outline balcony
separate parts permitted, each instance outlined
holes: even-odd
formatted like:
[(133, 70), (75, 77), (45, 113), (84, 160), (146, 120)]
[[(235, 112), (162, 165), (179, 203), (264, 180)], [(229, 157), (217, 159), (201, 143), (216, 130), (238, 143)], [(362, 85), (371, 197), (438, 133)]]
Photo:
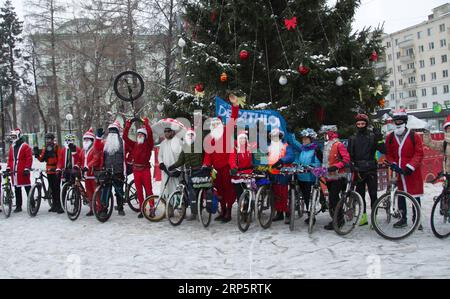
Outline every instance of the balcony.
[(416, 74), (416, 70), (415, 68), (411, 68), (411, 69), (402, 70), (401, 73), (402, 76), (407, 76), (411, 75)]
[(405, 40), (398, 43), (398, 47), (402, 48), (406, 48), (413, 47), (414, 45), (414, 40), (412, 39), (408, 39), (410, 40)]
[(409, 54), (411, 55), (406, 55), (400, 56), (400, 62), (405, 63), (407, 63), (415, 60), (415, 55), (413, 54)]
[(403, 85), (403, 89), (416, 89), (417, 87), (417, 83), (415, 82), (413, 83), (404, 83)]

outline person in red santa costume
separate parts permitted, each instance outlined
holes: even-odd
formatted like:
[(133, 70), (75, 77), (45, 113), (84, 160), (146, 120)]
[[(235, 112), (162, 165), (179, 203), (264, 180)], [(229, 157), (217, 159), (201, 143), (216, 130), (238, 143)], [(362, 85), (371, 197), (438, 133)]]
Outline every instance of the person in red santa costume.
[(229, 160), (229, 155), (233, 150), (234, 128), (239, 111), (238, 100), (234, 95), (230, 95), (229, 98), (232, 105), (231, 119), (225, 128), (221, 119), (217, 118), (213, 118), (211, 122), (211, 133), (205, 137), (204, 143), (205, 149), (205, 153), (203, 162), (204, 166), (213, 166), (217, 173), (217, 175), (214, 183), (220, 200), (221, 210), (221, 214), (214, 219), (217, 221), (221, 221), (225, 223), (231, 221), (231, 209), (236, 197), (231, 180)]
[[(144, 119), (144, 127), (137, 129), (137, 142), (134, 141), (129, 138), (129, 131), (132, 124), (132, 120), (127, 120), (123, 134), (123, 138), (127, 147), (129, 148), (132, 160), (132, 166), (137, 195), (141, 209), (144, 199), (144, 188), (147, 197), (153, 195), (151, 177), (150, 160), (154, 145), (152, 130), (149, 124), (149, 120), (146, 116)], [(143, 218), (143, 214), (139, 212), (138, 218)]]
[(244, 190), (244, 184), (246, 180), (239, 177), (239, 174), (251, 174), (253, 170), (252, 150), (255, 146), (253, 144), (249, 144), (247, 135), (246, 131), (241, 131), (238, 133), (236, 145), (233, 151), (229, 156), (229, 164), (231, 169), (230, 172), (232, 176), (232, 182), (234, 185), (237, 197), (238, 200), (242, 194)]
[(85, 216), (93, 216), (92, 205), (92, 198), (94, 193), (97, 186), (94, 174), (94, 171), (97, 171), (101, 169), (101, 157), (98, 152), (95, 151), (93, 146), (95, 139), (95, 135), (91, 127), (83, 136), (83, 148), (81, 152), (80, 159), (78, 160), (79, 166), (85, 173), (85, 187), (87, 196), (89, 201), (89, 205), (90, 211)]
[[(422, 175), (422, 163), (424, 155), (423, 142), (419, 135), (407, 128), (408, 115), (404, 109), (394, 111), (392, 118), (396, 127), (394, 131), (387, 136), (385, 144), (386, 146), (386, 160), (393, 163), (392, 169), (399, 174), (397, 183), (399, 190), (407, 192), (417, 199), (420, 205), (420, 198), (424, 193), (424, 187)], [(407, 211), (405, 199), (399, 196), (398, 207), (402, 214), (402, 218), (392, 226), (395, 228), (403, 228), (407, 226)], [(422, 230), (422, 225), (419, 225), (419, 230)]]
[(21, 132), (22, 131), (18, 128), (10, 132), (10, 139), (11, 145), (9, 151), (8, 161), (7, 165), (6, 172), (12, 172), (11, 176), (13, 185), (15, 188), (16, 203), (16, 207), (13, 213), (17, 213), (22, 211), (22, 187), (25, 187), (26, 192), (28, 196), (31, 187), (30, 170), (32, 166), (33, 158), (33, 153), (31, 148), (28, 144), (23, 141)]

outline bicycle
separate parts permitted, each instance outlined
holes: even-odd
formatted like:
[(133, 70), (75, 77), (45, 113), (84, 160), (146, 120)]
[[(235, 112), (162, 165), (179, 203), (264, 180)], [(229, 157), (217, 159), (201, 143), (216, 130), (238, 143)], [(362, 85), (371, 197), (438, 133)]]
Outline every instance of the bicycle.
[(434, 198), (434, 202), (431, 213), (431, 228), (433, 233), (436, 237), (441, 239), (446, 238), (450, 236), (450, 174), (441, 172), (434, 180), (429, 183), (436, 183), (439, 179), (444, 178), (443, 189), (440, 195)]
[(107, 221), (111, 216), (114, 209), (114, 198), (112, 193), (113, 183), (121, 184), (125, 183), (121, 180), (117, 180), (114, 176), (114, 169), (105, 169), (107, 170), (96, 171), (95, 175), (97, 182), (97, 187), (93, 195), (92, 204), (92, 209), (95, 216), (97, 220), (103, 223)]
[(15, 174), (15, 172), (7, 171), (3, 171), (2, 173), (3, 181), (1, 191), (1, 207), (5, 218), (6, 218), (10, 217), (15, 196), (13, 191), (12, 184), (10, 177)]
[(187, 187), (188, 181), (187, 177), (189, 169), (186, 168), (178, 170), (181, 174), (181, 180), (176, 189), (169, 197), (166, 207), (166, 214), (169, 221), (171, 225), (176, 226), (180, 225), (184, 219), (186, 214), (186, 210), (189, 205), (189, 195)]
[(82, 183), (84, 176), (84, 170), (80, 176), (76, 176), (74, 184), (67, 190), (66, 195), (64, 199), (64, 208), (69, 219), (73, 221), (77, 220), (81, 212), (82, 205), (89, 205), (88, 197), (84, 187)]
[(296, 211), (300, 220), (303, 217), (305, 204), (302, 194), (299, 190), (299, 186), (296, 177), (297, 174), (300, 174), (305, 172), (304, 168), (295, 164), (290, 167), (283, 167), (280, 171), (282, 174), (290, 176), (288, 188), (288, 199), (290, 215), (289, 216), (289, 227), (290, 231), (293, 231), (295, 227), (295, 217)]
[(197, 210), (199, 219), (202, 224), (205, 228), (208, 227), (211, 221), (212, 214), (216, 213), (214, 205), (218, 203), (214, 201), (214, 190), (212, 174), (213, 168), (209, 167), (202, 167), (192, 176), (193, 188), (198, 191), (197, 200)]
[[(322, 191), (321, 187), (321, 183), (326, 183), (323, 179), (327, 172), (325, 168), (315, 168), (307, 165), (306, 169), (312, 172), (316, 178), (314, 185), (312, 186), (310, 199), (309, 206), (309, 212), (308, 233), (311, 234), (315, 223), (315, 218), (320, 212), (324, 212), (329, 209), (325, 198)], [(333, 215), (330, 210), (331, 218)]]
[(256, 195), (258, 188), (257, 179), (262, 179), (266, 178), (266, 175), (257, 173), (253, 173), (249, 174), (237, 174), (236, 176), (243, 179), (245, 181), (241, 183), (244, 187), (244, 190), (238, 200), (237, 219), (238, 227), (241, 232), (246, 232), (249, 228), (252, 220), (252, 216), (256, 214)]
[(64, 199), (65, 199), (67, 191), (75, 182), (75, 178), (78, 173), (79, 173), (79, 169), (76, 167), (68, 169), (63, 169), (62, 172), (62, 177), (66, 180), (62, 182), (62, 186), (60, 192), (60, 203), (61, 208), (65, 211)]
[(166, 213), (167, 196), (165, 192), (171, 176), (169, 175), (166, 180), (161, 192), (160, 195), (151, 195), (146, 198), (143, 203), (141, 208), (141, 212), (146, 219), (152, 222), (159, 222), (165, 217)]
[[(398, 173), (394, 165), (386, 161), (385, 163), (391, 170), (391, 178), (386, 193), (381, 196), (375, 203), (371, 213), (371, 220), (373, 227), (378, 234), (384, 238), (390, 240), (399, 240), (407, 237), (413, 233), (416, 230), (420, 223), (421, 215), (420, 206), (416, 199), (406, 192), (398, 190), (397, 181)], [(403, 227), (394, 227), (392, 223), (393, 218), (400, 221), (405, 220)], [(407, 213), (408, 210), (412, 210), (413, 215), (412, 222), (408, 222)]]
[(362, 211), (363, 201), (361, 195), (355, 191), (357, 180), (358, 169), (354, 167), (351, 164), (346, 167), (350, 170), (347, 174), (347, 178), (346, 179), (347, 183), (345, 191), (341, 192), (340, 199), (337, 204), (334, 212), (333, 219), (333, 226), (336, 233), (340, 235), (346, 235), (353, 231), (353, 230), (358, 224), (362, 215)]
[(134, 182), (134, 179), (129, 182), (125, 182), (125, 200), (127, 203), (130, 209), (135, 212), (138, 213), (141, 211), (140, 206), (139, 199), (138, 201), (136, 189)]
[(272, 191), (272, 181), (268, 178), (268, 174), (270, 171), (271, 167), (257, 167), (257, 171), (262, 171), (266, 173), (265, 178), (258, 181), (259, 186), (256, 195), (256, 201), (257, 215), (258, 221), (263, 229), (267, 229), (271, 226), (272, 222), (272, 218), (274, 217), (275, 211), (274, 203), (275, 201), (274, 195)]
[(53, 199), (52, 194), (48, 186), (48, 182), (46, 186), (44, 179), (48, 179), (46, 175), (44, 175), (44, 171), (40, 169), (32, 169), (31, 171), (39, 171), (39, 176), (35, 178), (35, 182), (31, 188), (28, 198), (27, 203), (27, 211), (30, 217), (35, 217), (39, 211), (42, 199), (47, 200), (47, 201), (51, 209), (53, 206)]

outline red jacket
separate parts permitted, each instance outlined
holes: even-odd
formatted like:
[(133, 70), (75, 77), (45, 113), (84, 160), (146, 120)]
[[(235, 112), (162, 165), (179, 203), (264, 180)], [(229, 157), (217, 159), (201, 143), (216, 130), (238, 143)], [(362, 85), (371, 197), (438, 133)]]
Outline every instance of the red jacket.
[(79, 161), (81, 154), (81, 149), (78, 147), (76, 147), (76, 152), (72, 153), (71, 157), (66, 157), (69, 151), (70, 150), (66, 147), (62, 147), (59, 152), (58, 155), (58, 159), (57, 170), (62, 170), (68, 168), (68, 159), (70, 158), (71, 160), (72, 167), (77, 166), (79, 166)]
[(203, 164), (207, 166), (212, 166), (216, 169), (220, 169), (225, 167), (229, 165), (229, 153), (233, 151), (233, 147), (229, 144), (232, 144), (227, 132), (230, 130), (234, 135), (234, 123), (238, 116), (239, 106), (232, 106), (232, 110), (231, 119), (234, 120), (230, 122), (225, 126), (223, 136), (218, 140), (213, 139), (211, 133), (206, 136), (204, 141), (206, 145), (210, 145), (215, 146), (216, 142), (223, 147), (219, 153), (215, 151), (208, 153), (207, 148), (205, 151)]
[(31, 169), (33, 160), (33, 155), (31, 147), (27, 143), (23, 142), (20, 146), (17, 156), (18, 157), (14, 157), (14, 150), (13, 146), (10, 146), (7, 167), (10, 171), (15, 172), (12, 176), (12, 181), (13, 185), (18, 187), (25, 186), (30, 186), (31, 184), (30, 175), (26, 176), (23, 173), (25, 169)]
[(152, 131), (147, 119), (144, 124), (147, 132), (147, 137), (144, 143), (140, 144), (128, 138), (129, 131), (131, 126), (131, 122), (127, 122), (124, 130), (123, 137), (125, 143), (130, 152), (133, 168), (137, 170), (146, 169), (150, 169), (150, 162), (151, 154), (153, 150), (154, 144)]
[[(253, 166), (253, 162), (251, 149), (248, 146), (245, 150), (237, 151), (239, 150), (235, 147), (232, 153), (229, 154), (229, 164), (231, 169), (238, 169), (238, 175), (239, 174), (251, 174), (253, 170), (252, 171)], [(234, 179), (239, 179), (239, 177), (235, 176), (231, 177)]]
[(59, 150), (60, 152), (60, 147), (58, 144), (54, 144), (55, 157), (52, 157), (44, 159), (44, 155), (46, 150), (46, 146), (44, 146), (38, 159), (41, 162), (46, 162), (46, 170), (47, 174), (55, 174), (56, 172), (58, 160)]
[(386, 148), (386, 159), (393, 164), (394, 162), (403, 169), (408, 166), (413, 172), (410, 176), (398, 175), (398, 188), (407, 192), (413, 196), (422, 196), (424, 193), (424, 189), (422, 175), (422, 166), (421, 166), (424, 156), (422, 140), (418, 134), (414, 133), (414, 145), (411, 137), (409, 136), (410, 130), (408, 129), (401, 143), (395, 134), (392, 139), (390, 133), (387, 137), (385, 142)]
[(88, 168), (88, 170), (84, 177), (87, 179), (95, 179), (94, 172), (94, 170), (100, 170), (101, 168), (101, 156), (99, 152), (94, 150), (94, 146), (93, 146), (86, 152), (83, 148), (80, 155), (80, 159), (78, 159), (78, 165), (81, 169)]

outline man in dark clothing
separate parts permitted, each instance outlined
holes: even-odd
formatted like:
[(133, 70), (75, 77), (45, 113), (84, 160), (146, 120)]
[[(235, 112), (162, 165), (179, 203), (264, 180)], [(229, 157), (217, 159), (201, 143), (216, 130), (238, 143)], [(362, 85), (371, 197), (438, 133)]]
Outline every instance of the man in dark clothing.
[(377, 199), (377, 178), (377, 163), (375, 156), (377, 150), (385, 154), (385, 150), (382, 135), (380, 131), (375, 132), (368, 130), (369, 119), (367, 115), (363, 114), (359, 114), (355, 117), (356, 121), (357, 133), (349, 138), (348, 143), (348, 149), (352, 162), (359, 172), (359, 180), (356, 186), (356, 190), (362, 197), (364, 204), (364, 212), (360, 224), (360, 226), (368, 224), (366, 209), (365, 192), (367, 186), (368, 191), (371, 201), (371, 208)]

